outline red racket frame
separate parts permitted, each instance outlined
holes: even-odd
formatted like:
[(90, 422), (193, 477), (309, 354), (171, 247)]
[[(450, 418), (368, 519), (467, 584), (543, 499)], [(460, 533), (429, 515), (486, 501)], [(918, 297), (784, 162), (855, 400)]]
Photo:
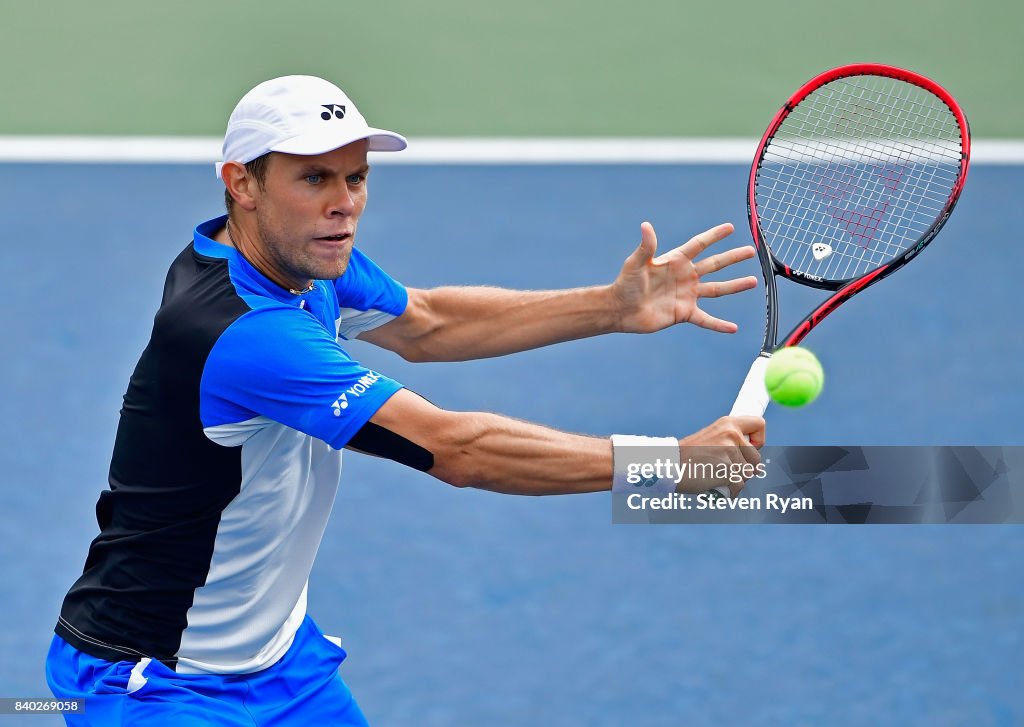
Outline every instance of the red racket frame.
[[(766, 353), (797, 344), (826, 317), (849, 298), (899, 269), (926, 247), (943, 226), (959, 199), (967, 174), (970, 158), (970, 134), (968, 122), (959, 104), (945, 89), (930, 79), (916, 73), (888, 65), (863, 63), (843, 66), (824, 72), (809, 81), (796, 91), (775, 115), (758, 145), (748, 181), (747, 204), (751, 234), (759, 256), (766, 287), (767, 323), (762, 351)], [(809, 94), (828, 83), (841, 78), (859, 75), (886, 76), (916, 85), (934, 94), (951, 110), (960, 128), (962, 147), (959, 177), (943, 209), (917, 243), (900, 256), (856, 278), (840, 280), (821, 280), (792, 269), (778, 260), (764, 242), (755, 199), (756, 180), (767, 146), (786, 118)], [(801, 284), (836, 292), (808, 315), (777, 345), (777, 296), (775, 278), (777, 274)]]

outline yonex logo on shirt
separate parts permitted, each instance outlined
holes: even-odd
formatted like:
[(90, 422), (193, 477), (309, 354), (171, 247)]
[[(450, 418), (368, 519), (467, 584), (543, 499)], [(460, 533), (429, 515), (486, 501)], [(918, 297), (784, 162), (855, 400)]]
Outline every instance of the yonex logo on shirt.
[(370, 371), (360, 378), (357, 383), (348, 388), (332, 405), (333, 411), (335, 416), (340, 416), (343, 409), (347, 409), (350, 404), (347, 397), (351, 394), (354, 398), (358, 398), (363, 394), (367, 392), (369, 388), (381, 378), (381, 374)]
[(346, 105), (329, 104), (321, 105), (327, 110), (321, 113), (321, 118), (326, 121), (331, 119), (333, 112), (333, 116), (338, 119), (342, 119), (345, 117), (346, 109)]

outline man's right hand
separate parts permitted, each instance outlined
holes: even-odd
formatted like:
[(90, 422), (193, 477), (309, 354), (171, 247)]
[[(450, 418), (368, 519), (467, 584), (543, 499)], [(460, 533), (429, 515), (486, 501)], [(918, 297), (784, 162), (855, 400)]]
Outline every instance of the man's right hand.
[[(762, 417), (750, 416), (724, 416), (697, 432), (679, 440), (682, 462), (707, 463), (714, 465), (725, 464), (732, 472), (744, 465), (751, 465), (745, 471), (752, 471), (761, 461), (759, 450), (765, 443), (765, 421)], [(719, 486), (729, 487), (731, 497), (735, 495), (745, 486), (745, 479), (737, 482), (728, 479), (700, 477), (684, 479), (677, 485), (680, 491), (702, 493)]]

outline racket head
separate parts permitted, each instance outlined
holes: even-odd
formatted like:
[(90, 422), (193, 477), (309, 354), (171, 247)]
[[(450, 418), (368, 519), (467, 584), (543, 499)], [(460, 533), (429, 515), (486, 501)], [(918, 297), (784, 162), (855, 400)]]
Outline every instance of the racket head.
[(752, 236), (759, 253), (769, 296), (769, 319), (774, 305), (774, 275), (779, 275), (812, 287), (835, 291), (862, 282), (831, 306), (829, 311), (858, 290), (901, 267), (924, 248), (942, 227), (960, 196), (970, 160), (970, 129), (961, 107), (943, 87), (919, 74), (882, 64), (855, 64), (829, 70), (805, 83), (777, 112), (758, 146), (748, 181), (748, 212)]

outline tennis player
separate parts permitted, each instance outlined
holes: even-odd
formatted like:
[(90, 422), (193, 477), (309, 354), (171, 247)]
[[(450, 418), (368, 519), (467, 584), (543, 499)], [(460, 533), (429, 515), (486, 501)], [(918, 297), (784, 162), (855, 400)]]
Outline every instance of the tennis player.
[[(86, 699), (86, 714), (66, 716), (71, 725), (365, 725), (365, 718), (337, 671), (346, 654), (338, 639), (324, 635), (306, 613), (307, 580), (338, 488), (343, 448), (393, 459), (454, 486), (533, 495), (603, 491), (612, 487), (616, 447), (606, 439), (570, 434), (492, 414), (444, 411), (381, 372), (366, 369), (346, 353), (344, 341), (357, 337), (396, 352), (410, 361), (451, 361), (496, 356), (614, 331), (647, 333), (685, 322), (728, 334), (737, 328), (700, 310), (697, 300), (754, 288), (754, 277), (711, 283), (701, 277), (753, 256), (753, 248), (738, 248), (693, 261), (697, 255), (732, 232), (721, 224), (657, 259), (654, 228), (641, 225), (641, 241), (610, 286), (536, 293), (471, 287), (418, 290), (399, 285), (353, 244), (367, 200), (368, 151), (400, 151), (407, 145), (400, 134), (370, 127), (347, 96), (333, 84), (315, 77), (290, 76), (261, 83), (242, 98), (229, 118), (218, 175), (225, 185), (228, 214), (196, 226), (192, 240), (169, 269), (151, 337), (127, 386), (106, 489), (96, 505), (100, 534), (92, 542), (82, 575), (65, 596), (47, 661), (47, 679), (55, 697)], [(641, 440), (679, 460), (679, 445), (730, 445), (738, 461), (754, 461), (765, 434), (762, 418), (722, 418), (688, 437)]]

